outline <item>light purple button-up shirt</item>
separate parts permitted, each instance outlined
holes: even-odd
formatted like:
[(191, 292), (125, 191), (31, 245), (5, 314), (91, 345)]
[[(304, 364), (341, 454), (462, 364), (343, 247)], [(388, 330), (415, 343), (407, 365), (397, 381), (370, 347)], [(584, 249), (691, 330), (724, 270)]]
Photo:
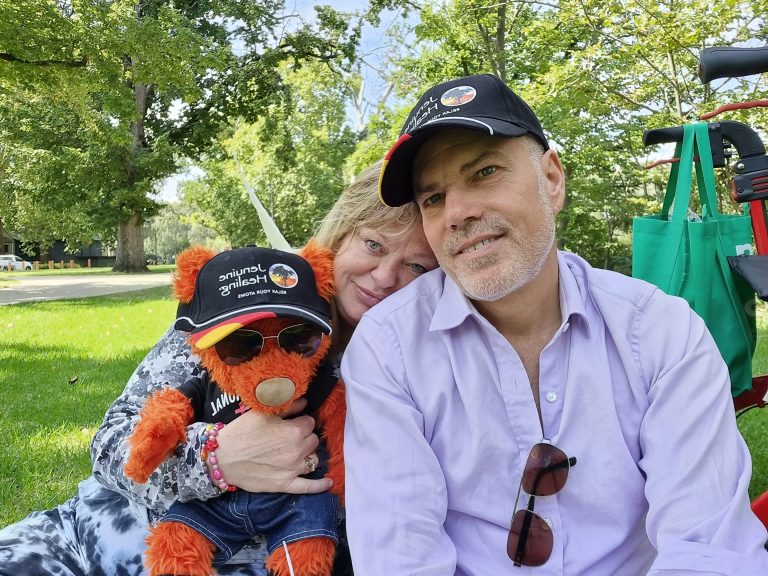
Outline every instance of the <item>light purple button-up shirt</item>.
[[(515, 350), (439, 269), (421, 277), (368, 312), (357, 328), (341, 365), (348, 392), (348, 413), (345, 434), (347, 529), (356, 573), (365, 576), (496, 576), (522, 574), (581, 576), (697, 575), (768, 576), (765, 528), (751, 512), (747, 494), (751, 465), (748, 450), (736, 427), (727, 370), (707, 329), (682, 299), (667, 296), (649, 284), (622, 275), (592, 268), (575, 254), (558, 253), (562, 324), (540, 356), (541, 427), (526, 372)], [(555, 547), (548, 562), (538, 569), (514, 567), (506, 552), (506, 542), (521, 474), (531, 447), (545, 437), (577, 460), (562, 491), (553, 496), (536, 498), (535, 509), (552, 527)], [(525, 507), (528, 497), (521, 495), (518, 507)]]

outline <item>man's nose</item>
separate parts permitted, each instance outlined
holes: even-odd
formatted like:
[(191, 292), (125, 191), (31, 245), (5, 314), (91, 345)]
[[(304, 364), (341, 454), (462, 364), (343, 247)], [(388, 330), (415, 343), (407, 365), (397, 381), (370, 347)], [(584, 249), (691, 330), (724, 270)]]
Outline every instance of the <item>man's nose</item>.
[(463, 190), (455, 189), (447, 192), (445, 198), (445, 208), (444, 215), (446, 228), (454, 230), (463, 226), (466, 221), (479, 219), (482, 213), (482, 209), (479, 203)]

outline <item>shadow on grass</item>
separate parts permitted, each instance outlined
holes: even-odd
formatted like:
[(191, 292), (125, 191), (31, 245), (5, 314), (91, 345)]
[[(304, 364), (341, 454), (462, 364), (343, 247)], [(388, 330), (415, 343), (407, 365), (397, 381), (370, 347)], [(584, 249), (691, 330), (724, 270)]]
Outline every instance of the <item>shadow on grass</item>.
[(174, 316), (175, 306), (168, 286), (89, 298), (27, 303), (0, 307), (0, 388), (3, 396), (0, 405), (0, 510), (0, 526), (20, 519), (33, 510), (47, 509), (74, 495), (77, 483), (91, 472), (89, 449), (90, 442), (107, 409), (122, 392), (130, 376)]
[[(108, 360), (87, 358), (87, 351), (74, 355), (71, 347), (53, 344), (42, 345), (13, 344), (13, 352), (0, 349), (0, 386), (3, 391), (3, 401), (0, 405), (0, 494), (0, 526), (20, 519), (32, 510), (46, 509), (72, 496), (77, 482), (90, 474), (89, 443), (107, 409), (122, 391), (128, 379), (148, 351), (143, 348), (126, 349), (123, 355)], [(12, 374), (3, 359), (12, 353)]]
[[(96, 420), (100, 421), (109, 404), (121, 393), (129, 377), (146, 354), (147, 348), (124, 349), (122, 355), (108, 359), (89, 358), (84, 350), (83, 355), (73, 354), (72, 346), (51, 344), (42, 346), (16, 343), (11, 351), (0, 350), (0, 382), (2, 386), (4, 400), (0, 407), (0, 429), (11, 424), (24, 427), (26, 434), (33, 434), (36, 426), (54, 426), (66, 423), (77, 423), (82, 426), (91, 426)], [(13, 374), (7, 370), (8, 364), (12, 365)]]
[[(91, 474), (89, 447), (92, 431), (71, 429), (63, 426), (49, 430), (41, 429), (39, 433), (33, 436), (3, 432), (5, 439), (0, 451), (0, 527), (21, 519), (32, 511), (48, 509), (67, 500), (75, 494), (77, 483)], [(0, 430), (4, 430), (4, 425), (0, 424)]]

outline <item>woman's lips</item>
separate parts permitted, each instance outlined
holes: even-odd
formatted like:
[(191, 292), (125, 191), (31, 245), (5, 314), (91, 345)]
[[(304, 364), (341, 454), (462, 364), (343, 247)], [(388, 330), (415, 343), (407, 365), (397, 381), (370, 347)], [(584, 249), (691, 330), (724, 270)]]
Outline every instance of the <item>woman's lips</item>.
[(371, 307), (380, 302), (384, 298), (382, 297), (377, 296), (369, 291), (357, 285), (355, 285), (360, 301), (369, 307)]

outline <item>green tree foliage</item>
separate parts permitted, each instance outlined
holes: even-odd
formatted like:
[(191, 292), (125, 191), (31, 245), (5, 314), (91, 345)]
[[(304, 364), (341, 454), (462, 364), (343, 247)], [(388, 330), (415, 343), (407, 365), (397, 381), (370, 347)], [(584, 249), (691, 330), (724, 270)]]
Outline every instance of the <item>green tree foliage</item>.
[[(15, 190), (5, 223), (37, 241), (60, 235), (71, 242), (77, 239), (58, 225), (41, 230), (46, 221), (33, 211), (55, 212), (65, 206), (67, 220), (117, 240), (116, 269), (128, 271), (144, 269), (142, 222), (157, 212), (159, 206), (149, 197), (155, 183), (175, 171), (181, 157), (196, 157), (204, 153), (233, 116), (256, 119), (288, 96), (277, 71), (285, 62), (322, 61), (347, 62), (353, 58), (359, 30), (329, 8), (318, 8), (315, 24), (307, 26), (286, 14), (281, 0), (242, 2), (238, 0), (107, 0), (99, 3), (88, 0), (0, 0), (0, 108), (29, 119), (29, 131), (15, 133), (19, 140), (2, 142), (13, 149), (14, 161), (9, 163), (1, 186)], [(53, 132), (66, 123), (65, 135), (54, 139), (55, 145), (31, 135), (38, 131)], [(49, 108), (56, 110), (54, 119), (38, 113)], [(39, 182), (50, 180), (51, 185), (43, 189)], [(59, 170), (60, 178), (50, 178)]]
[(265, 244), (266, 240), (259, 220), (245, 190), (244, 181), (251, 186), (288, 241), (295, 246), (303, 245), (315, 230), (317, 223), (332, 205), (344, 184), (343, 166), (355, 143), (355, 137), (346, 119), (346, 91), (338, 73), (321, 63), (286, 67), (284, 84), (289, 95), (281, 106), (275, 106), (258, 121), (251, 123), (240, 122), (222, 139), (219, 157), (206, 159), (202, 164), (207, 176), (198, 181), (184, 185), (184, 199), (196, 207), (198, 221), (212, 228), (234, 245), (253, 243)]
[[(401, 102), (412, 103), (427, 86), (451, 77), (492, 71), (521, 93), (535, 109), (565, 165), (568, 181), (568, 199), (559, 223), (560, 246), (580, 252), (596, 264), (629, 271), (631, 217), (657, 210), (667, 172), (664, 168), (646, 171), (642, 167), (660, 151), (643, 149), (642, 134), (645, 129), (689, 122), (724, 100), (739, 101), (754, 96), (755, 80), (720, 82), (713, 87), (703, 86), (696, 77), (698, 54), (703, 46), (726, 45), (753, 40), (765, 44), (765, 1), (740, 2), (732, 0), (714, 3), (697, 0), (651, 2), (644, 0), (562, 0), (556, 3), (517, 1), (498, 2), (449, 0), (423, 8), (415, 33), (417, 42), (401, 42), (402, 52), (391, 72)], [(405, 105), (381, 118), (381, 124), (363, 145), (381, 150), (379, 140), (394, 141), (409, 106)], [(751, 121), (764, 119), (752, 114)]]
[[(5, 120), (0, 125), (0, 154), (4, 159), (4, 169), (0, 174), (0, 209), (5, 218), (6, 226), (40, 245), (43, 252), (57, 239), (68, 239), (71, 248), (90, 243), (93, 236), (100, 230), (111, 230), (100, 226), (109, 215), (104, 208), (110, 204), (109, 192), (116, 189), (114, 178), (119, 172), (120, 137), (105, 117), (93, 113), (86, 115), (83, 110), (72, 107), (67, 99), (19, 90), (12, 99), (0, 96), (0, 116)], [(115, 239), (113, 226), (111, 238)], [(108, 233), (104, 239), (110, 241)]]
[(182, 251), (192, 245), (202, 245), (217, 250), (222, 250), (228, 247), (221, 240), (214, 231), (204, 226), (192, 222), (189, 207), (181, 203), (173, 203), (163, 207), (159, 213), (144, 224), (144, 232), (145, 252), (148, 260), (153, 260), (159, 263), (167, 263), (174, 262), (177, 255)]
[[(350, 129), (344, 118), (351, 105), (360, 113), (360, 79), (352, 75), (363, 21), (378, 23), (382, 9), (417, 9), (405, 0), (373, 0), (361, 15), (340, 14), (326, 7), (318, 8), (315, 26), (294, 25), (279, 1), (169, 0), (30, 0), (22, 3), (0, 0), (0, 116), (0, 207), (3, 226), (45, 243), (60, 236), (77, 243), (94, 232), (123, 246), (139, 245), (141, 224), (159, 210), (150, 193), (158, 180), (174, 171), (183, 158), (202, 161), (207, 176), (186, 186), (184, 195), (198, 207), (194, 218), (210, 225), (234, 245), (265, 240), (243, 188), (243, 177), (252, 185), (293, 244), (303, 243), (343, 185), (344, 178), (381, 157), (396, 137), (410, 104), (426, 86), (453, 76), (490, 71), (502, 77), (534, 106), (565, 164), (569, 184), (567, 203), (558, 225), (561, 246), (578, 251), (597, 264), (628, 271), (631, 217), (656, 210), (667, 169), (642, 170), (660, 151), (644, 149), (640, 138), (644, 129), (689, 122), (722, 102), (764, 96), (764, 83), (753, 78), (704, 86), (694, 77), (698, 53), (703, 46), (765, 41), (765, 0), (737, 1), (562, 0), (558, 2), (448, 0), (421, 8), (414, 37), (395, 37), (383, 62), (396, 107), (382, 103), (376, 115)], [(764, 112), (732, 113), (728, 118), (765, 123)]]

